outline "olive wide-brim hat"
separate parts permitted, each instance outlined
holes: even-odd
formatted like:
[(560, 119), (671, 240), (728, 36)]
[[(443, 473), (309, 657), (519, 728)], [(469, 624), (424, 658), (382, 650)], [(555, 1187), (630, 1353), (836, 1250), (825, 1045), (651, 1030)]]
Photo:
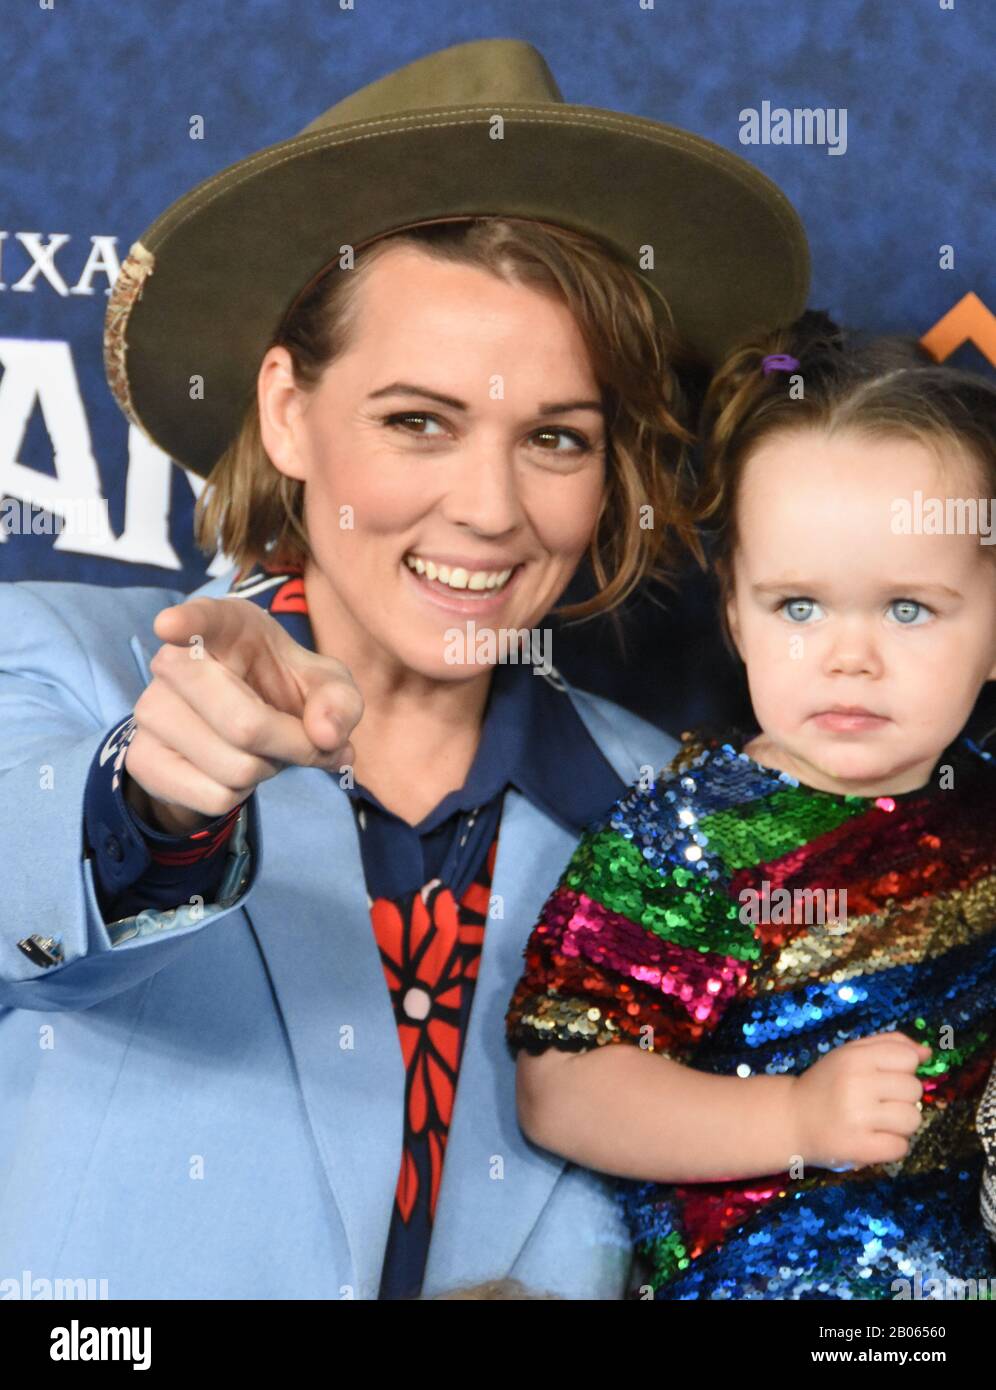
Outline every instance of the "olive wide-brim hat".
[(253, 397), (260, 362), (292, 303), (345, 246), (357, 247), (397, 229), (439, 220), (491, 214), (533, 219), (587, 235), (623, 258), (648, 286), (657, 313), (664, 300), (687, 351), (710, 366), (749, 333), (790, 322), (804, 309), (809, 280), (809, 251), (801, 221), (778, 187), (747, 161), (698, 136), (655, 120), (565, 102), (545, 61), (532, 45), (515, 39), (485, 39), (445, 48), (388, 74), (333, 105), (296, 136), (244, 158), (201, 183), (171, 204), (131, 246), (108, 301), (103, 358), (110, 388), (122, 410), (150, 441), (182, 465), (205, 478), (238, 429)]

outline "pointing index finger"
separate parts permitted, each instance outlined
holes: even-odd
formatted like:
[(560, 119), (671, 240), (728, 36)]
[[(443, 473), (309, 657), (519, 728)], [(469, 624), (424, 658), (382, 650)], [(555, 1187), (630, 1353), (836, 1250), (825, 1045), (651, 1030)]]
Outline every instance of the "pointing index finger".
[(195, 638), (213, 655), (223, 660), (230, 670), (244, 678), (249, 668), (249, 661), (240, 657), (238, 642), (245, 632), (245, 618), (236, 605), (249, 603), (244, 599), (217, 599), (198, 597), (162, 609), (156, 616), (153, 626), (154, 633), (164, 642), (187, 648)]

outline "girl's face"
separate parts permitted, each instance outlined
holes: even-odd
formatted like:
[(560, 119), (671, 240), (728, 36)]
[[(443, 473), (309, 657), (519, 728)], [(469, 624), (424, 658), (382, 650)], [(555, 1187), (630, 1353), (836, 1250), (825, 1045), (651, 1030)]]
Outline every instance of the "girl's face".
[(305, 483), (305, 522), (314, 558), (306, 574), (310, 607), (346, 661), (360, 655), (437, 680), (463, 675), (446, 631), (530, 629), (556, 604), (589, 544), (599, 514), (605, 479), (605, 428), (599, 392), (582, 338), (568, 309), (555, 297), (503, 281), (476, 267), (440, 261), (409, 247), (398, 247), (373, 264), (358, 293), (355, 337), (349, 349), (329, 366), (311, 396), (294, 389), (286, 349), (270, 349), (260, 371), (260, 405), (264, 447), (277, 468)]
[(917, 441), (800, 429), (771, 436), (746, 462), (738, 503), (734, 587), (727, 611), (731, 630), (746, 666), (754, 712), (763, 734), (747, 749), (752, 756), (823, 790), (873, 795), (911, 790), (926, 784), (940, 751), (962, 730), (984, 681), (996, 677), (996, 562), (978, 533), (903, 534), (898, 507), (919, 489), (924, 498), (977, 498), (980, 471), (964, 458), (945, 454), (943, 462)]

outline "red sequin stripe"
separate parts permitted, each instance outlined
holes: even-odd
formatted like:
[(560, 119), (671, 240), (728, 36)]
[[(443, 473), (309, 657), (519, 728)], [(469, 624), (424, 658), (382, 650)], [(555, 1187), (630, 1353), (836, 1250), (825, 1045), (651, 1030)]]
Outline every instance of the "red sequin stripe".
[[(611, 1019), (621, 1037), (638, 1044), (644, 1036), (641, 1029), (650, 1027), (653, 1051), (668, 1053), (676, 1060), (683, 1060), (695, 1045), (717, 1025), (725, 1004), (717, 1004), (709, 1017), (696, 1019), (686, 1012), (679, 1001), (638, 980), (622, 978), (616, 973), (561, 955), (555, 951), (537, 950), (533, 942), (526, 949), (526, 969), (515, 990), (509, 1009), (509, 1020), (514, 1034), (523, 1043), (536, 1030), (521, 1020), (523, 1013), (530, 1014), (537, 1000), (580, 998), (599, 1010), (603, 1021)], [(575, 1040), (578, 1048), (599, 1046), (597, 1036), (577, 1033)]]
[(153, 862), (160, 865), (179, 867), (198, 863), (210, 857), (230, 836), (241, 807), (241, 804), (228, 813), (222, 825), (213, 831), (203, 830), (194, 833), (187, 838), (188, 847), (172, 850), (154, 848), (152, 842), (147, 842)]
[(737, 900), (746, 888), (758, 888), (766, 880), (772, 889), (801, 887), (846, 890), (848, 910), (852, 915), (868, 915), (880, 911), (890, 898), (909, 898), (966, 888), (992, 871), (991, 826), (996, 807), (988, 794), (941, 806), (912, 806), (896, 814), (876, 808), (784, 855), (737, 871), (731, 878), (728, 893)]

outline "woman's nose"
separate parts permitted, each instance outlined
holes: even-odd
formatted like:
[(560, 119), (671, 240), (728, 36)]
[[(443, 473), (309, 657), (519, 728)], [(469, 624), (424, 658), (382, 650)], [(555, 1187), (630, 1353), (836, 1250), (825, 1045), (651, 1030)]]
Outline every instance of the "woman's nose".
[(524, 513), (519, 491), (519, 479), (512, 452), (497, 445), (470, 449), (454, 462), (442, 506), (445, 517), (452, 524), (469, 528), (482, 535), (493, 537), (504, 535), (521, 523)]

